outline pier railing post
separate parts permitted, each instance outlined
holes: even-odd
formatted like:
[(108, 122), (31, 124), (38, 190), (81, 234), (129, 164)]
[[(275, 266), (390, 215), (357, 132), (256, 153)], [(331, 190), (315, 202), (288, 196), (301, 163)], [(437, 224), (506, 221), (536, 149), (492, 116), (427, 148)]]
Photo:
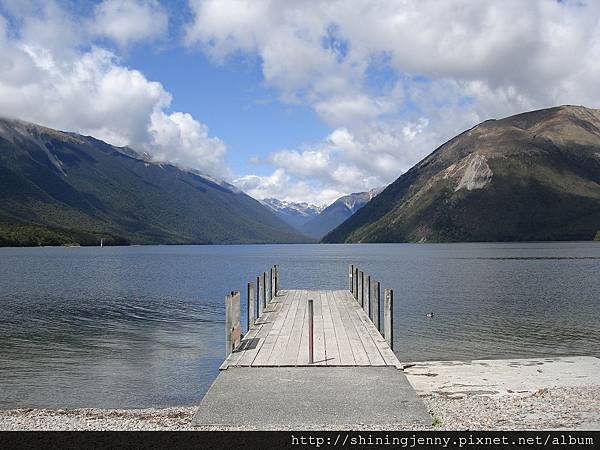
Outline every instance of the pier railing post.
[(275, 297), (275, 293), (274, 288), (275, 290), (274, 273), (274, 268), (272, 267), (271, 266), (269, 274), (270, 276), (270, 291), (269, 289), (270, 294), (270, 298), (271, 300)]
[(270, 289), (270, 282), (269, 277), (267, 271), (262, 274), (264, 275), (265, 285), (265, 305), (269, 304), (271, 300)]
[(384, 337), (389, 346), (393, 350), (393, 289), (385, 289), (384, 298)]
[(355, 267), (354, 270), (353, 280), (354, 284), (353, 292), (354, 296), (355, 299), (358, 300), (358, 274), (359, 272), (358, 267)]
[(350, 264), (349, 267), (349, 289), (352, 294), (353, 292), (353, 284), (354, 286), (353, 278), (354, 268), (353, 264)]
[(275, 294), (277, 297), (279, 290), (279, 269), (277, 265), (274, 266), (275, 270)]
[(261, 300), (263, 305), (263, 310), (266, 308), (267, 304), (267, 293), (266, 291), (267, 287), (266, 282), (267, 278), (266, 276), (266, 272), (263, 272), (261, 279), (262, 287), (262, 296)]
[(258, 313), (258, 317), (262, 316), (263, 310), (263, 304), (262, 297), (263, 299), (262, 288), (262, 283), (261, 278), (260, 276), (256, 278), (257, 305)]
[(247, 324), (247, 330), (249, 330), (254, 324), (256, 316), (255, 313), (255, 301), (254, 282), (248, 282), (247, 289), (247, 317), (248, 315)]
[(366, 279), (365, 288), (365, 296), (364, 309), (367, 314), (367, 315), (372, 321), (371, 312), (371, 276), (367, 275)]
[(372, 305), (371, 315), (371, 319), (379, 332), (380, 328), (380, 282), (375, 280), (372, 284), (372, 291), (373, 289), (371, 307)]
[(359, 303), (363, 308), (364, 306), (364, 273), (363, 271), (359, 271), (359, 288), (358, 286)]
[(225, 299), (225, 313), (226, 318), (225, 322), (226, 332), (226, 359), (230, 354), (240, 343), (241, 339), (240, 306), (241, 297), (239, 291), (232, 291)]
[(308, 347), (309, 345), (308, 352), (309, 353), (308, 362), (309, 364), (313, 364), (314, 360), (314, 346), (313, 342), (314, 336), (314, 318), (313, 300), (309, 298), (308, 303), (308, 324), (309, 328), (308, 333)]

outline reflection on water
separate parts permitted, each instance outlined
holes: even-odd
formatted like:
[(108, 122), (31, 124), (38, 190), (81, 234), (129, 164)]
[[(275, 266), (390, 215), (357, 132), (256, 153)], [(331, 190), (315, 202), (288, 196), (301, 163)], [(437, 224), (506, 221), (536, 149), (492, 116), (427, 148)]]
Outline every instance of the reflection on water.
[[(195, 404), (213, 381), (224, 355), (223, 297), (231, 289), (243, 290), (244, 283), (276, 262), (281, 268), (281, 287), (338, 289), (346, 287), (348, 263), (355, 263), (395, 291), (395, 347), (401, 361), (600, 354), (600, 243), (480, 244), (435, 244), (211, 246), (0, 249), (0, 407), (138, 407)], [(426, 317), (428, 311), (435, 311), (433, 320)]]

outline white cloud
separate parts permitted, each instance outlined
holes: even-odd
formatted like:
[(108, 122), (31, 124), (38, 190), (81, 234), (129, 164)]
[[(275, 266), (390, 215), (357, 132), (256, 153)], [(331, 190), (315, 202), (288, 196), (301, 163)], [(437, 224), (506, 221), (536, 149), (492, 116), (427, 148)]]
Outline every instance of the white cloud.
[[(10, 116), (56, 128), (91, 135), (115, 145), (128, 145), (135, 149), (148, 152), (160, 161), (170, 161), (185, 167), (191, 167), (220, 178), (228, 178), (230, 174), (225, 163), (226, 147), (222, 141), (209, 135), (207, 127), (186, 113), (169, 111), (172, 97), (161, 83), (149, 80), (142, 72), (122, 66), (114, 52), (95, 46), (84, 50), (74, 42), (63, 42), (60, 32), (73, 36), (68, 30), (77, 28), (77, 21), (52, 3), (46, 3), (38, 10), (12, 9), (21, 24), (16, 33), (9, 35), (5, 19), (0, 16), (0, 110), (4, 116)], [(56, 38), (50, 40), (48, 46), (32, 30), (44, 26), (48, 26), (47, 34)], [(137, 3), (137, 5), (154, 5), (154, 2)], [(132, 37), (120, 42), (132, 42)], [(87, 41), (82, 37), (79, 43)]]
[[(446, 140), (484, 119), (565, 103), (598, 107), (600, 103), (597, 81), (600, 77), (600, 3), (571, 1), (559, 2), (553, 0), (489, 2), (470, 0), (451, 0), (442, 2), (431, 0), (359, 0), (351, 2), (336, 0), (306, 2), (263, 0), (192, 0), (190, 4), (196, 16), (187, 28), (186, 43), (198, 46), (214, 59), (223, 61), (239, 52), (254, 54), (261, 59), (264, 82), (278, 90), (282, 101), (308, 104), (334, 131), (319, 142), (305, 143), (298, 148), (274, 152), (269, 158), (275, 174), (281, 169), (290, 176), (289, 183), (302, 182), (311, 187), (346, 192), (391, 182), (401, 173)], [(283, 186), (269, 190), (270, 177), (260, 177), (269, 193), (290, 192)]]
[(160, 110), (156, 110), (152, 115), (149, 130), (152, 137), (150, 145), (151, 151), (156, 159), (167, 161), (186, 167), (200, 168), (207, 173), (216, 175), (222, 178), (230, 175), (224, 163), (224, 159), (226, 152), (226, 146), (220, 139), (209, 136), (207, 127), (193, 118), (190, 114), (178, 112), (167, 114)]
[(134, 43), (142, 41), (154, 41), (164, 37), (168, 30), (168, 17), (166, 12), (159, 2), (155, 0), (105, 0), (95, 6), (94, 19), (90, 26), (95, 34), (111, 39), (121, 47), (126, 47)]
[(342, 192), (331, 188), (324, 188), (316, 187), (306, 182), (289, 175), (284, 169), (278, 168), (270, 175), (263, 176), (257, 175), (245, 175), (232, 181), (236, 186), (255, 198), (260, 199), (275, 197), (276, 198), (296, 202), (304, 202), (308, 199), (313, 203), (319, 205), (328, 205), (343, 194)]
[(272, 153), (269, 157), (270, 162), (278, 167), (284, 168), (290, 173), (300, 176), (311, 176), (318, 175), (327, 170), (329, 165), (329, 156), (327, 148), (314, 150), (306, 150), (302, 152), (286, 150), (283, 150)]

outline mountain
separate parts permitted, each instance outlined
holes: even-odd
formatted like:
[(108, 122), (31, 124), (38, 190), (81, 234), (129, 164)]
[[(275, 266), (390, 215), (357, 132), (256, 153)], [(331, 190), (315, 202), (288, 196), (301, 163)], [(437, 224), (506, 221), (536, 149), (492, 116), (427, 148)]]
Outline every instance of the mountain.
[(297, 230), (300, 230), (305, 223), (315, 217), (321, 212), (322, 208), (305, 202), (299, 203), (277, 200), (279, 199), (273, 198), (261, 199), (261, 203), (271, 209), (275, 214)]
[(366, 192), (354, 193), (341, 197), (324, 209), (315, 217), (304, 224), (300, 229), (303, 234), (317, 239), (321, 238), (336, 227), (342, 223), (383, 190), (383, 186)]
[(56, 130), (17, 120), (0, 119), (0, 245), (45, 245), (68, 244), (97, 245), (102, 237), (106, 244), (190, 244), (227, 243), (300, 242), (307, 240), (257, 201), (227, 183), (217, 181), (194, 171), (186, 171), (169, 164), (153, 163), (148, 156), (126, 147), (116, 147), (94, 138)]
[(600, 111), (579, 106), (562, 106), (514, 115), (500, 120), (488, 120), (451, 139), (400, 177), (372, 201), (324, 238), (323, 242), (415, 242), (592, 240), (600, 228)]

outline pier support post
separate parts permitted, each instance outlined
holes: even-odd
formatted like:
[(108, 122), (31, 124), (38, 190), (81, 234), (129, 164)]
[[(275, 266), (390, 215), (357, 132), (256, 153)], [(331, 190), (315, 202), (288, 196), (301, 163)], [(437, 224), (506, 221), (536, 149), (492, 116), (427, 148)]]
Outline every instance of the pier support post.
[(249, 330), (254, 324), (256, 318), (255, 305), (255, 299), (254, 282), (248, 282), (247, 289), (247, 313), (248, 317), (247, 322), (247, 330)]
[(384, 337), (389, 346), (393, 350), (393, 289), (385, 289), (384, 298)]
[(263, 272), (263, 277), (265, 285), (264, 287), (265, 297), (265, 306), (269, 304), (271, 300), (270, 289), (270, 281), (267, 272)]
[(232, 291), (225, 299), (225, 312), (226, 318), (225, 322), (226, 332), (226, 359), (230, 354), (240, 343), (241, 339), (240, 306), (240, 301), (241, 297), (239, 291)]
[(263, 308), (266, 308), (269, 303), (269, 297), (267, 293), (267, 272), (263, 272), (263, 280), (262, 278), (263, 286)]
[(372, 295), (371, 308), (372, 306), (371, 315), (371, 319), (378, 331), (380, 331), (380, 282), (375, 280), (372, 284)]
[(314, 360), (314, 346), (313, 342), (314, 336), (314, 317), (313, 300), (309, 298), (308, 303), (308, 324), (309, 328), (308, 333), (308, 344), (309, 348), (308, 349), (309, 355), (308, 359), (309, 364), (313, 364)]
[(371, 305), (371, 277), (372, 276), (368, 275), (366, 277), (364, 289), (364, 298), (365, 298), (363, 307), (368, 317), (372, 320), (371, 313), (372, 306)]
[(353, 264), (350, 264), (349, 267), (349, 289), (352, 294), (353, 292), (353, 284), (354, 286), (353, 278), (354, 268)]
[(275, 268), (271, 267), (269, 272), (270, 278), (270, 289), (269, 287), (270, 299), (272, 300), (274, 297), (275, 296), (274, 291), (274, 269)]
[(359, 303), (363, 308), (364, 306), (364, 273), (363, 271), (359, 271), (359, 275), (358, 284), (359, 282), (358, 291), (358, 297)]
[(275, 288), (274, 293), (275, 291), (275, 296), (277, 296), (279, 291), (279, 276), (278, 267), (276, 264), (274, 267), (274, 272)]
[(354, 274), (353, 278), (354, 286), (353, 291), (354, 297), (357, 301), (358, 299), (358, 275), (359, 271), (357, 267), (355, 267), (354, 270)]
[(262, 315), (264, 307), (263, 304), (263, 300), (262, 283), (261, 278), (260, 276), (256, 278), (257, 294), (258, 318)]

